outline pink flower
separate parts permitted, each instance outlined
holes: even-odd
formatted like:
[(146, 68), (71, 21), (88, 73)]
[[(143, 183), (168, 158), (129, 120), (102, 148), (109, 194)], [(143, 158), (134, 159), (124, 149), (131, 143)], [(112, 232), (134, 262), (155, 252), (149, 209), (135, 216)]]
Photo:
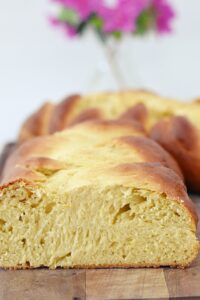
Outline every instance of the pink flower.
[(166, 0), (153, 0), (152, 3), (154, 10), (155, 8), (156, 18), (156, 28), (159, 33), (167, 33), (171, 31), (171, 20), (175, 17), (175, 13), (172, 8), (167, 2)]
[(77, 35), (76, 29), (72, 26), (68, 24), (64, 24), (63, 27), (64, 32), (66, 33), (68, 37), (73, 38)]
[[(58, 3), (61, 7), (61, 11), (68, 13), (68, 17), (66, 19), (61, 17), (51, 19), (51, 24), (54, 26), (59, 26), (70, 36), (80, 34), (88, 28), (88, 26), (92, 26), (94, 30), (100, 31), (101, 35), (112, 34), (113, 32), (128, 33), (136, 32), (140, 33), (144, 33), (151, 29), (155, 30), (159, 33), (171, 32), (171, 20), (174, 18), (175, 14), (172, 8), (168, 2), (168, 0), (115, 0), (113, 5), (106, 4), (108, 0), (49, 0)], [(75, 17), (75, 21), (73, 21), (73, 12)], [(72, 12), (68, 11), (72, 9)]]
[(103, 0), (53, 0), (53, 1), (61, 4), (62, 6), (75, 10), (79, 15), (82, 20), (86, 19), (90, 14), (96, 12), (102, 5)]
[(99, 9), (99, 13), (102, 18), (104, 22), (104, 31), (106, 32), (121, 31), (128, 32), (132, 32), (135, 30), (136, 26), (136, 21), (141, 12), (146, 8), (149, 2), (148, 0), (118, 0), (116, 6), (112, 7), (105, 7), (105, 6)]
[(72, 26), (66, 23), (61, 21), (58, 19), (53, 17), (49, 17), (49, 21), (52, 26), (56, 27), (60, 27), (64, 32), (65, 33), (66, 33), (68, 37), (72, 38), (76, 36), (77, 34), (76, 29)]
[(60, 25), (61, 21), (59, 21), (56, 17), (50, 16), (48, 18), (49, 23), (54, 27), (56, 27)]

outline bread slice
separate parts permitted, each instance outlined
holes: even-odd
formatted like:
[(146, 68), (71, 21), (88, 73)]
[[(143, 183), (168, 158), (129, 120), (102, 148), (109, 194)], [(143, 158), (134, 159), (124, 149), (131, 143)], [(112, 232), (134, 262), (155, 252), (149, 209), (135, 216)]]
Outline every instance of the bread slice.
[(62, 267), (78, 267), (82, 268), (103, 267), (156, 267), (163, 266), (186, 267), (194, 260), (198, 252), (199, 244), (195, 236), (196, 228), (196, 216), (181, 180), (169, 169), (153, 163), (134, 163), (136, 164), (118, 165), (112, 168), (102, 168), (94, 170), (82, 168), (75, 172), (71, 170), (62, 170), (50, 176), (46, 176), (46, 181), (41, 182), (24, 180), (17, 180), (1, 187), (0, 216), (0, 266), (4, 268), (36, 268), (42, 266), (51, 268)]
[[(160, 147), (158, 149), (152, 147), (150, 140), (140, 135), (131, 138), (126, 136), (118, 137), (119, 124), (110, 124), (90, 122), (81, 129), (81, 125), (52, 136), (34, 139), (24, 144), (13, 153), (6, 165), (3, 177), (0, 195), (0, 266), (4, 268), (36, 268), (42, 266), (51, 268), (62, 267), (69, 268), (118, 267), (156, 267), (163, 266), (186, 267), (194, 260), (198, 253), (199, 243), (196, 238), (196, 230), (197, 218), (192, 202), (187, 195), (185, 187), (179, 175), (169, 168), (172, 160), (167, 160)], [(121, 131), (132, 130), (123, 124)], [(95, 130), (99, 132), (98, 136), (94, 134)], [(149, 149), (156, 149), (156, 154)]]

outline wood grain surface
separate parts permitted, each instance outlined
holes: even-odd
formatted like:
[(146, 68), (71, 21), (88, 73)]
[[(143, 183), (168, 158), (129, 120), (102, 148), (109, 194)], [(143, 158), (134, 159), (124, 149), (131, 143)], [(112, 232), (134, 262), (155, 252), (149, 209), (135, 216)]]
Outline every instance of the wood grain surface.
[[(65, 270), (61, 269), (55, 270), (42, 269), (32, 270), (22, 270), (12, 271), (0, 270), (0, 300), (76, 300), (114, 300), (121, 299), (125, 300), (132, 299), (166, 299), (186, 299), (190, 300), (195, 299), (200, 299), (200, 256), (191, 267), (186, 270), (165, 268), (153, 269), (110, 269), (88, 270)], [(191, 196), (196, 204), (200, 217), (200, 196)], [(198, 228), (198, 235), (200, 238), (200, 225)], [(3, 160), (5, 160), (6, 154), (7, 150), (5, 150)], [(1, 166), (3, 166), (3, 161), (1, 161)]]

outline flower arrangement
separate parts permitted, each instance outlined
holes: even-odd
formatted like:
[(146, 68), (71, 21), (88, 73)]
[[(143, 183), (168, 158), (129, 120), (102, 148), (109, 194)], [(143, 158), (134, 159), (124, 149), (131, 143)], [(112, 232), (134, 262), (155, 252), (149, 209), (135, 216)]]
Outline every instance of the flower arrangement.
[[(78, 37), (84, 34), (88, 29), (92, 29), (99, 38), (100, 44), (104, 53), (104, 63), (100, 61), (96, 66), (100, 68), (96, 72), (93, 80), (89, 88), (98, 85), (102, 80), (103, 85), (103, 89), (110, 88), (110, 82), (109, 77), (115, 83), (115, 87), (120, 89), (132, 87), (137, 73), (135, 66), (131, 68), (132, 64), (129, 60), (125, 68), (126, 59), (133, 60), (133, 54), (129, 51), (128, 55), (120, 57), (120, 46), (123, 43), (119, 43), (125, 35), (133, 36), (141, 36), (151, 31), (161, 34), (169, 33), (173, 30), (171, 26), (175, 15), (174, 11), (168, 0), (51, 0), (58, 5), (58, 16), (50, 16), (50, 23), (55, 27), (61, 28), (68, 37)], [(101, 71), (104, 64), (104, 72)], [(129, 73), (132, 70), (134, 74)]]
[(121, 0), (111, 1), (114, 3), (109, 3), (105, 0), (50, 0), (59, 4), (59, 12), (57, 17), (51, 17), (50, 20), (52, 25), (62, 28), (69, 37), (75, 37), (84, 34), (88, 28), (92, 28), (104, 42), (111, 36), (119, 40), (124, 34), (142, 35), (151, 30), (153, 30), (160, 34), (171, 32), (171, 22), (175, 15), (174, 10), (167, 0)]

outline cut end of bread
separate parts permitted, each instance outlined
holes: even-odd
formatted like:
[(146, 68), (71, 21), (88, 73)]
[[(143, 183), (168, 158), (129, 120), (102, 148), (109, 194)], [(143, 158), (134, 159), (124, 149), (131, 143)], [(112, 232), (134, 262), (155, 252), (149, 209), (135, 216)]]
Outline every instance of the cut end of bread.
[(56, 177), (53, 181), (49, 181), (45, 188), (40, 185), (33, 185), (23, 181), (16, 181), (1, 189), (0, 214), (0, 238), (1, 242), (0, 257), (0, 266), (4, 268), (35, 268), (43, 266), (51, 268), (63, 267), (67, 268), (72, 267), (86, 268), (97, 267), (148, 267), (171, 266), (184, 268), (194, 260), (198, 253), (199, 245), (195, 235), (196, 227), (191, 215), (182, 202), (170, 199), (164, 194), (159, 194), (148, 189), (134, 187), (133, 185), (110, 183), (103, 186), (100, 182), (92, 183), (82, 182), (69, 188), (56, 186)]
[(66, 268), (121, 267), (157, 267), (161, 266), (186, 267), (194, 260), (198, 253), (199, 243), (196, 238), (196, 230), (197, 216), (192, 203), (187, 194), (178, 165), (168, 153), (154, 142), (144, 136), (144, 131), (133, 122), (123, 120), (117, 121), (90, 121), (50, 136), (33, 139), (19, 147), (10, 157), (5, 166), (2, 178), (4, 185), (0, 187), (0, 266), (4, 268), (35, 268), (43, 266), (51, 268), (61, 267)]

